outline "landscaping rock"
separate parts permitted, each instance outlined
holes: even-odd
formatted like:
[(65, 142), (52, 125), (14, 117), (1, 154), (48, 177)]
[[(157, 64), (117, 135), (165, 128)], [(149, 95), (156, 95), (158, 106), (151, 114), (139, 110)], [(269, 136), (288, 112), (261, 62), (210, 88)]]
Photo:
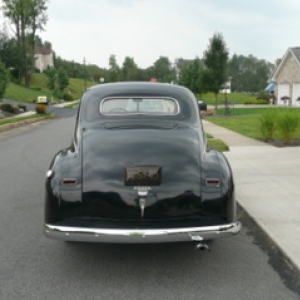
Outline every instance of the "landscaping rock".
[(201, 111), (201, 115), (204, 117), (213, 116), (215, 115), (215, 109), (207, 109), (206, 111), (202, 110), (204, 111)]

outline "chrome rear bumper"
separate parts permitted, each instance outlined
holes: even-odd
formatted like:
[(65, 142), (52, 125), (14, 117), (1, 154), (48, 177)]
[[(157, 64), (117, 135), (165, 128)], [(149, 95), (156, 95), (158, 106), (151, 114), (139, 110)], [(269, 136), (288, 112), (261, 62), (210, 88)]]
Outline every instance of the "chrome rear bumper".
[(241, 229), (241, 222), (234, 222), (228, 224), (202, 227), (163, 229), (110, 229), (92, 228), (74, 227), (58, 226), (47, 224), (44, 227), (44, 233), (46, 237), (66, 241), (94, 242), (111, 243), (161, 243), (187, 241), (199, 241), (213, 239), (225, 236), (236, 235)]

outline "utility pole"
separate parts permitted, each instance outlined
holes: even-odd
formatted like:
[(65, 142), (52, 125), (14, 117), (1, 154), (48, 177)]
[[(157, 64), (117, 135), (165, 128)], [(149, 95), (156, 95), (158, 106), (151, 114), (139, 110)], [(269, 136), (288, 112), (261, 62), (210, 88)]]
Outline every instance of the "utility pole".
[(84, 68), (84, 90), (85, 92), (87, 88), (86, 87), (86, 60), (87, 59), (83, 58)]

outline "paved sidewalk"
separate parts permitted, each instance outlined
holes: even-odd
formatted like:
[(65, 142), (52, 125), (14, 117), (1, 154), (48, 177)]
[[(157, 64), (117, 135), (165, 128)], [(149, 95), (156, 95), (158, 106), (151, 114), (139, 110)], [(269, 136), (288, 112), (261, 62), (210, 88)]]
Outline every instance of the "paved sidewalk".
[(9, 117), (9, 119), (19, 118), (22, 117), (26, 117), (37, 113), (34, 111), (26, 111), (28, 112), (21, 113), (16, 115), (12, 117)]
[(73, 100), (75, 101), (70, 101), (62, 103), (56, 104), (51, 105), (53, 104), (50, 105), (53, 107), (57, 107), (64, 108), (64, 107), (69, 105), (72, 104), (78, 103), (78, 105), (80, 100)]
[(230, 162), (234, 174), (236, 189), (236, 199), (247, 212), (260, 226), (278, 246), (300, 271), (300, 189), (298, 185), (300, 178), (300, 147), (295, 147), (277, 148), (241, 135), (211, 123), (203, 119), (205, 132), (211, 134), (216, 138), (220, 139), (227, 143), (231, 150), (224, 153)]

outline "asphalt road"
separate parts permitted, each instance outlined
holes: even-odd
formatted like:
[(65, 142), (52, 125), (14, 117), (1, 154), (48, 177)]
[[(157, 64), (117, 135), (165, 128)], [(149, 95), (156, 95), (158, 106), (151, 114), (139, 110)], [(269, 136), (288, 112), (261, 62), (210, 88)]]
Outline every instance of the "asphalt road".
[(215, 241), (210, 244), (211, 252), (194, 250), (193, 243), (154, 245), (118, 245), (67, 243), (47, 239), (42, 235), (43, 218), (44, 176), (54, 154), (60, 149), (69, 145), (75, 121), (74, 116), (33, 125), (27, 128), (0, 135), (0, 169), (1, 173), (0, 188), (0, 300), (26, 299), (30, 300), (41, 299), (87, 300), (92, 299), (124, 299), (137, 300), (144, 299), (183, 300), (202, 299), (227, 300), (284, 299), (295, 300), (300, 298), (297, 273), (285, 260), (272, 243), (268, 241), (251, 220), (245, 214), (241, 217), (244, 227), (238, 236)]

